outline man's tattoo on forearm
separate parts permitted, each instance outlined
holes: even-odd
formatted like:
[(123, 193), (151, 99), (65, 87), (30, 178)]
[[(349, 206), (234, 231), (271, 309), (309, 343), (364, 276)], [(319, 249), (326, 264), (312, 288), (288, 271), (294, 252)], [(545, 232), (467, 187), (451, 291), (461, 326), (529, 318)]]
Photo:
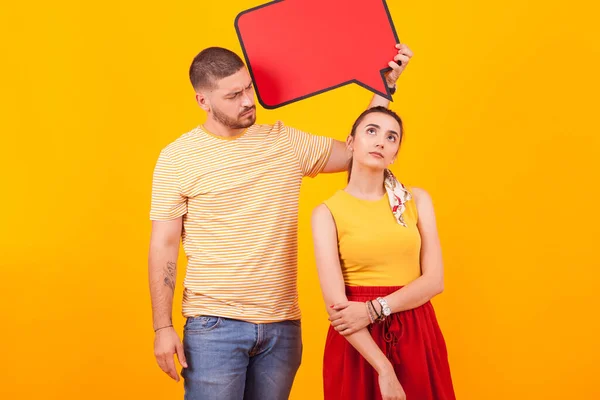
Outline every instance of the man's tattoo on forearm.
[(174, 292), (175, 288), (176, 278), (176, 263), (174, 262), (168, 262), (164, 272), (165, 273), (164, 282), (165, 286), (169, 287)]

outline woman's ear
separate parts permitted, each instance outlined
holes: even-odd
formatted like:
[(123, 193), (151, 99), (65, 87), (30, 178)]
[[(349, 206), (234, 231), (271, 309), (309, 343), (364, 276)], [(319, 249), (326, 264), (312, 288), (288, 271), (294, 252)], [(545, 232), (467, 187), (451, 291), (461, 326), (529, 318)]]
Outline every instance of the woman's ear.
[(347, 149), (351, 152), (353, 152), (353, 145), (354, 137), (350, 135), (349, 135), (346, 140), (346, 145)]

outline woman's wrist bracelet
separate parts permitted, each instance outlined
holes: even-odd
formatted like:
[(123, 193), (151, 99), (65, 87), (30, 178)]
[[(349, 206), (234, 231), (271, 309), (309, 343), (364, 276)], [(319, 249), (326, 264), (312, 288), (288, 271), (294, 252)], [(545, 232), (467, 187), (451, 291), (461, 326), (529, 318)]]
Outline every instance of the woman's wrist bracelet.
[(368, 302), (365, 302), (365, 304), (367, 311), (370, 322), (372, 325), (374, 322), (374, 318), (373, 316)]
[(375, 312), (377, 316), (376, 321), (383, 321), (385, 318), (386, 317), (382, 314), (384, 313), (378, 313), (376, 308), (373, 304), (373, 300), (368, 301), (370, 302), (371, 306)]

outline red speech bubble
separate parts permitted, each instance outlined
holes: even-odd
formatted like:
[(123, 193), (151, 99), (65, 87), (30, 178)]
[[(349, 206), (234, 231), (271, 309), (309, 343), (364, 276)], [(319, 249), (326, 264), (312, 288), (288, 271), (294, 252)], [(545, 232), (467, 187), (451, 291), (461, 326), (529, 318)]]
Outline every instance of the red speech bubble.
[(398, 52), (395, 46), (399, 41), (385, 0), (278, 0), (242, 12), (236, 17), (235, 26), (260, 104), (267, 109), (276, 108), (353, 82), (391, 100), (391, 96), (383, 75), (390, 69), (388, 64)]

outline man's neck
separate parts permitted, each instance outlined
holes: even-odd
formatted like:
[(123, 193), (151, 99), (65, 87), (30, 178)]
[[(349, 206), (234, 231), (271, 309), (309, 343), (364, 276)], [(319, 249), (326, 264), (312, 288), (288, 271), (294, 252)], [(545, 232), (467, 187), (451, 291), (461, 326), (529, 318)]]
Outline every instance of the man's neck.
[(234, 129), (230, 128), (215, 120), (209, 117), (203, 125), (205, 129), (214, 135), (225, 137), (233, 137), (241, 135), (244, 132), (245, 128)]

